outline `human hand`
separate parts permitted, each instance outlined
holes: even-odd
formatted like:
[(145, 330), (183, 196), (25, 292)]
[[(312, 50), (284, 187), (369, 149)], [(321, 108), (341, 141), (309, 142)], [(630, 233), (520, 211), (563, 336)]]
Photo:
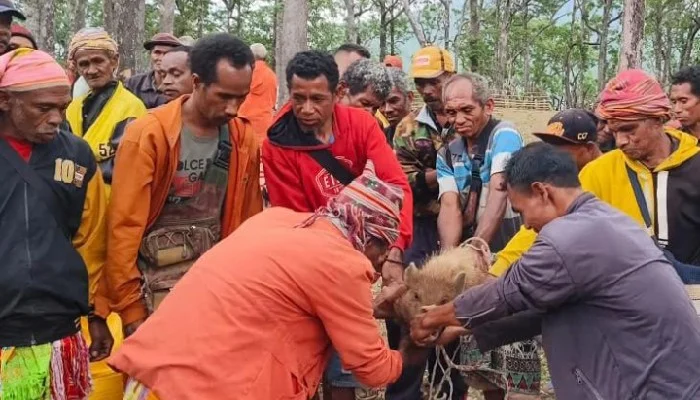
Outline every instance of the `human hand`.
[[(421, 309), (422, 313), (415, 317), (411, 322), (411, 337), (418, 345), (431, 345), (436, 343), (443, 333), (444, 328), (451, 326), (462, 327), (456, 318), (454, 304), (452, 301), (443, 305), (435, 306), (426, 306)], [(451, 331), (450, 336), (455, 334)]]
[(89, 351), (90, 361), (93, 362), (102, 360), (106, 358), (110, 355), (114, 342), (113, 336), (109, 330), (106, 320), (98, 317), (91, 317), (88, 322), (88, 329), (91, 341)]
[(145, 321), (145, 319), (139, 319), (123, 327), (123, 332), (124, 338), (126, 338), (133, 334)]
[(394, 315), (394, 302), (400, 298), (409, 288), (404, 284), (395, 282), (383, 287), (379, 295), (374, 299), (373, 303), (374, 317), (380, 319), (392, 318)]

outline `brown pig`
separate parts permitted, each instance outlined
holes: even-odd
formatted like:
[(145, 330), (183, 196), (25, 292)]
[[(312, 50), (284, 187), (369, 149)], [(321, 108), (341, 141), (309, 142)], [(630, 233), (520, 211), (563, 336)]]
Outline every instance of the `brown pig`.
[(404, 323), (408, 323), (413, 317), (420, 313), (421, 308), (425, 306), (445, 304), (456, 297), (465, 290), (483, 283), (494, 278), (486, 272), (485, 262), (479, 251), (469, 246), (464, 246), (444, 251), (431, 257), (420, 270), (413, 263), (407, 267), (404, 273), (404, 282), (408, 289), (394, 304), (396, 314)]

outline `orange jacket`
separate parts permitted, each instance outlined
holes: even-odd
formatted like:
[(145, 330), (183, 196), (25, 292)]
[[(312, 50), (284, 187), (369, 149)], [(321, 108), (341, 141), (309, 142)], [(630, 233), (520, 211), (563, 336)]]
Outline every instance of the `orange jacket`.
[(354, 249), (346, 237), (325, 218), (306, 228), (295, 227), (311, 215), (275, 206), (254, 217), (200, 258), (150, 318), (128, 339), (110, 360), (109, 364), (151, 389), (159, 399), (222, 399), (257, 400), (308, 399), (315, 393), (330, 354), (331, 345), (336, 349), (345, 368), (353, 372), (359, 381), (371, 387), (385, 386), (399, 378), (402, 368), (402, 358), (399, 352), (388, 349), (380, 335), (373, 317), (371, 289), (375, 269), (362, 253)]
[[(189, 96), (183, 97), (158, 108), (128, 125), (117, 151), (112, 184), (112, 196), (108, 211), (107, 258), (105, 268), (113, 310), (119, 313), (125, 325), (145, 317), (147, 312), (141, 300), (140, 287), (140, 274), (136, 262), (139, 247), (145, 232), (156, 220), (163, 208), (174, 177), (179, 159), (182, 122), (181, 116), (182, 104)], [(233, 145), (227, 190), (222, 219), (222, 237), (227, 236), (244, 221), (262, 210), (262, 197), (259, 183), (260, 167), (260, 155), (259, 142), (250, 125), (245, 119), (235, 118), (229, 124), (230, 138)]]
[(262, 60), (257, 60), (254, 67), (251, 85), (249, 94), (239, 110), (239, 115), (246, 117), (251, 123), (255, 132), (261, 141), (267, 137), (267, 132), (273, 121), (273, 111), (276, 104), (278, 84), (274, 71)]

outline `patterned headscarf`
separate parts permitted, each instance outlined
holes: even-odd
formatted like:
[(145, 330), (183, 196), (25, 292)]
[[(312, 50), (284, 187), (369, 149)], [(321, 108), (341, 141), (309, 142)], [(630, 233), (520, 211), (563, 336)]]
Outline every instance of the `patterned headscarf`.
[(118, 53), (118, 45), (103, 28), (83, 28), (75, 34), (70, 43), (69, 47), (68, 58), (72, 64), (74, 61), (75, 55), (78, 50), (86, 49), (89, 50), (103, 50), (114, 53)]
[(60, 86), (70, 86), (69, 80), (64, 70), (51, 56), (44, 52), (27, 48), (22, 48), (5, 54), (0, 57), (0, 89), (11, 91), (27, 91), (49, 87)]
[(631, 69), (622, 72), (608, 82), (600, 97), (596, 113), (603, 119), (635, 120), (650, 117), (658, 117), (666, 120), (670, 118), (671, 112), (671, 104), (662, 87), (655, 79), (641, 70)]
[(346, 187), (324, 207), (317, 210), (312, 216), (302, 223), (298, 227), (308, 227), (320, 217), (329, 218), (331, 222), (344, 233), (355, 249), (363, 251), (371, 238), (375, 238), (392, 245), (399, 237), (399, 224), (403, 193), (399, 187), (386, 183), (378, 179), (374, 170), (374, 164), (368, 160), (363, 173)]

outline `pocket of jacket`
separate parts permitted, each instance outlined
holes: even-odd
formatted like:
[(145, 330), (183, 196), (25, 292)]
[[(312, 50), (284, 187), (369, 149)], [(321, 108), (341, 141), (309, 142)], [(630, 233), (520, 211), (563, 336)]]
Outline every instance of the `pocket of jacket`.
[(576, 378), (578, 385), (583, 388), (583, 389), (588, 395), (592, 400), (605, 400), (591, 382), (581, 370), (576, 367), (573, 371)]

